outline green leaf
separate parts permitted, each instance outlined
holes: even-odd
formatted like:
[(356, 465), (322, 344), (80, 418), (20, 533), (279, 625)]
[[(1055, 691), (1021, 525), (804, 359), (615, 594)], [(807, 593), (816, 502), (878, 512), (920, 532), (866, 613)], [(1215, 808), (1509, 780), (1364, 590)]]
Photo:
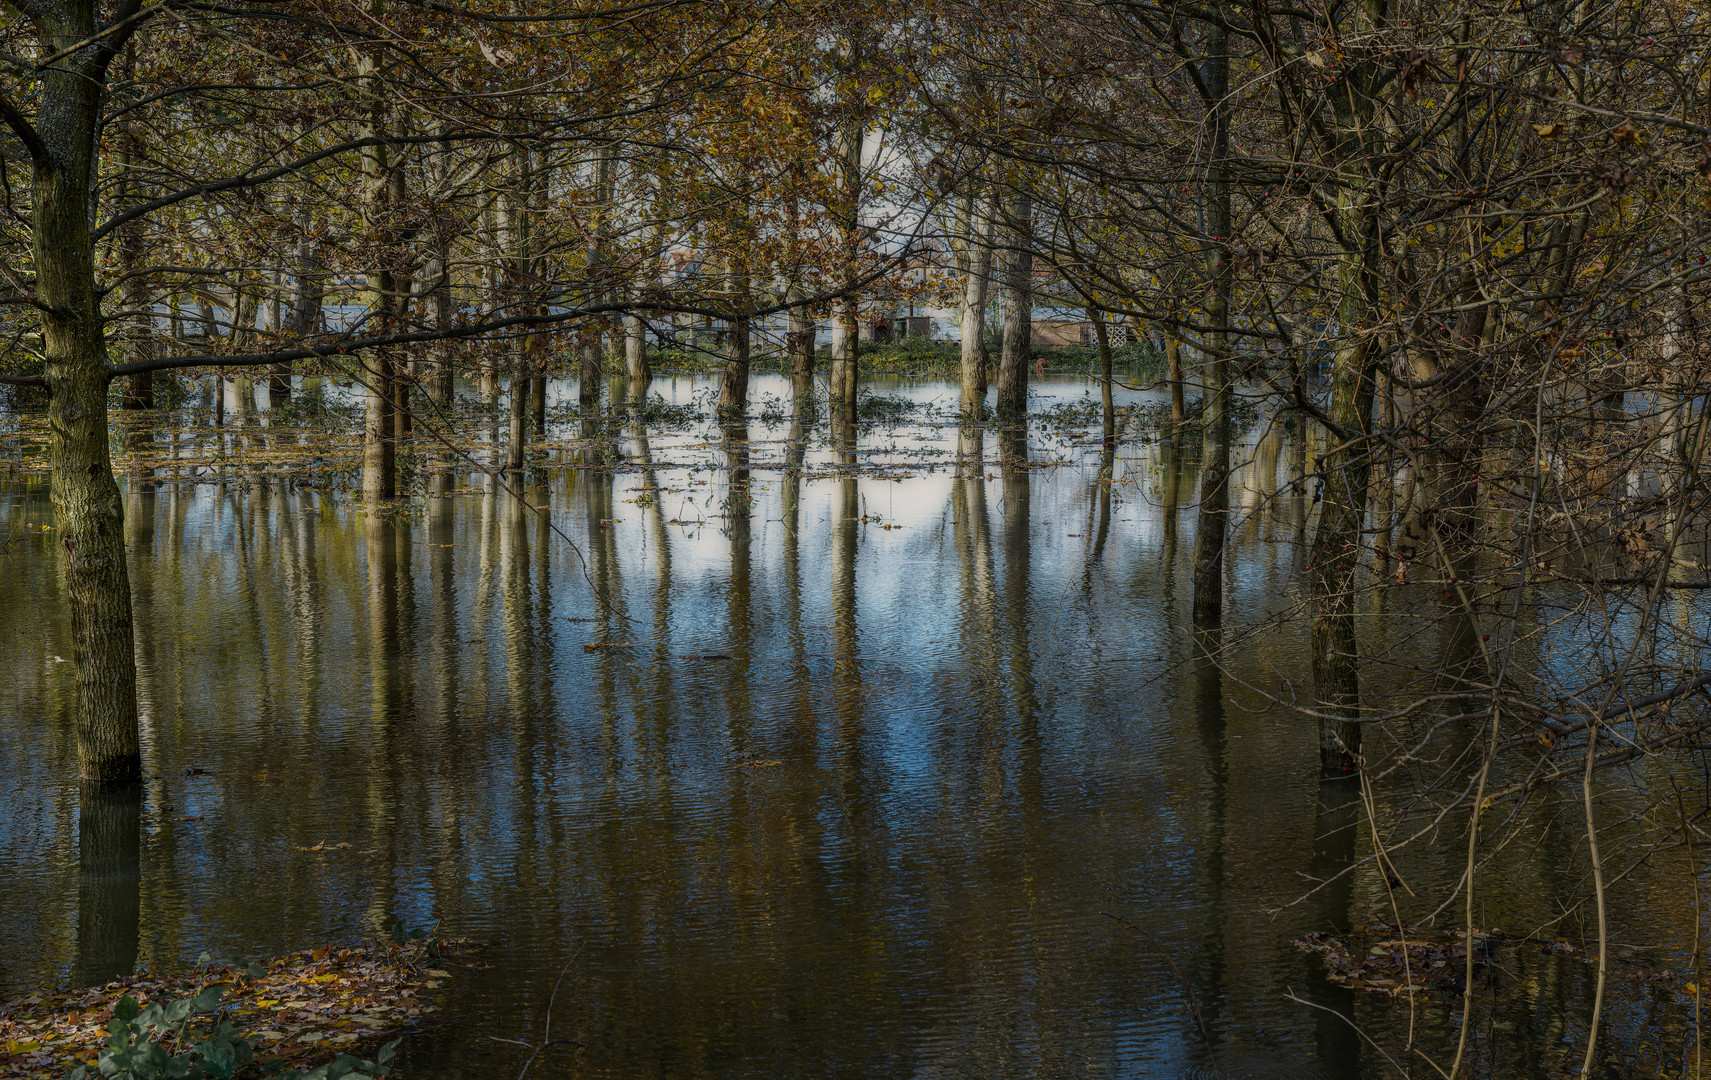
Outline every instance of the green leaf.
[(139, 1005), (131, 995), (125, 994), (114, 1007), (114, 1019), (128, 1023), (136, 1018), (139, 1014)]

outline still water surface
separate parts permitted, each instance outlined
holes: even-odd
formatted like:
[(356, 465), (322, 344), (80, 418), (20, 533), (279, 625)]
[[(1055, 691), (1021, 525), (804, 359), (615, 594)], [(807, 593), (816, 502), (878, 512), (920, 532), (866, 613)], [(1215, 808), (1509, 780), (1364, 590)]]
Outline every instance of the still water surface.
[[(616, 468), (555, 468), (531, 479), (532, 515), (472, 472), (390, 520), (259, 472), (242, 484), (130, 477), (126, 493), (148, 773), (138, 885), (80, 858), (69, 638), (45, 484), (0, 486), (0, 798), (0, 999), (44, 983), (99, 976), (130, 924), (139, 965), (167, 969), (207, 953), (254, 956), (373, 936), (395, 917), (492, 943), (455, 982), (447, 1019), (408, 1042), (407, 1076), (489, 1076), (518, 1066), (516, 1051), (484, 1036), (539, 1037), (548, 989), (568, 963), (553, 1030), (587, 1045), (548, 1053), (536, 1075), (639, 1076), (1379, 1076), (1387, 1066), (1341, 1017), (1288, 999), (1289, 992), (1355, 1018), (1395, 1051), (1406, 1037), (1407, 1010), (1330, 986), (1293, 938), (1389, 915), (1384, 884), (1366, 866), (1313, 893), (1312, 885), (1370, 849), (1348, 791), (1319, 782), (1313, 730), (1241, 687), (1308, 686), (1304, 635), (1293, 622), (1238, 647), (1223, 679), (1194, 663), (1186, 633), (1197, 465), (1163, 441), (1129, 438), (1114, 453), (1035, 430), (1028, 469), (1003, 459), (999, 435), (917, 423), (864, 433), (855, 472), (824, 435), (753, 425), (738, 446), (710, 431), (617, 433), (598, 453)], [(1279, 431), (1260, 425), (1243, 442), (1228, 609), (1250, 624), (1295, 603), (1308, 505), (1288, 492), (1289, 456)], [(1557, 1075), (1585, 1032), (1586, 970), (1520, 951), (1510, 963), (1525, 993), (1482, 1033), (1475, 1075)], [(1536, 922), (1581, 873), (1573, 829), (1549, 830), (1485, 894), (1486, 925)], [(1638, 879), (1616, 885), (1624, 932), (1654, 941), (1671, 886)], [(1407, 864), (1422, 888), (1454, 882), (1465, 839), (1452, 827)], [(1460, 1001), (1442, 993), (1416, 1014), (1424, 1047), (1448, 1060)], [(1671, 1004), (1640, 995), (1617, 1021), (1644, 1033)], [(1089, 386), (1065, 377), (1036, 387), (1045, 402), (1082, 398)], [(955, 401), (955, 386), (914, 381), (907, 394)]]

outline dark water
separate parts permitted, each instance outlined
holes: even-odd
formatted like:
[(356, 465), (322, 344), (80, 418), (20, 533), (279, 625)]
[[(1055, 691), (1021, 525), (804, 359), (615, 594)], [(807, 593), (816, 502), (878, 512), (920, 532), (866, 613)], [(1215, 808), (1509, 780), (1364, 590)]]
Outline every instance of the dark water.
[[(616, 435), (607, 449), (619, 469), (556, 469), (532, 481), (533, 515), (471, 473), (391, 519), (257, 473), (245, 483), (130, 482), (127, 497), (148, 783), (138, 850), (123, 808), (80, 814), (72, 734), (70, 644), (45, 484), (0, 489), (0, 807), (0, 998), (45, 983), (105, 977), (118, 956), (153, 968), (372, 937), (395, 917), (492, 942), (447, 1001), (451, 1017), (410, 1040), (408, 1076), (489, 1076), (520, 1065), (516, 1051), (484, 1036), (538, 1037), (549, 988), (568, 963), (553, 1030), (586, 1043), (542, 1058), (540, 1076), (1378, 1076), (1389, 1068), (1343, 1016), (1400, 1054), (1408, 1009), (1329, 985), (1293, 938), (1391, 914), (1384, 884), (1368, 863), (1319, 890), (1312, 886), (1372, 850), (1357, 791), (1319, 781), (1314, 730), (1256, 693), (1311, 685), (1299, 619), (1242, 641), (1219, 674), (1194, 662), (1186, 634), (1197, 466), (1167, 443), (1130, 439), (1114, 455), (1035, 431), (1028, 469), (1002, 461), (999, 435), (911, 424), (866, 433), (853, 474), (819, 432), (794, 470), (787, 430), (754, 424), (743, 447), (706, 432)], [(1294, 604), (1308, 504), (1287, 492), (1289, 451), (1279, 432), (1260, 426), (1243, 443), (1228, 609), (1246, 626)], [(1509, 1004), (1479, 1022), (1474, 1075), (1557, 1075), (1583, 1051), (1590, 969), (1520, 949), (1509, 960)], [(1571, 793), (1543, 809), (1530, 846), (1479, 886), (1482, 924), (1531, 929), (1581, 897), (1584, 859)], [(1653, 873), (1613, 885), (1619, 940), (1684, 951), (1687, 879)], [(1673, 989), (1624, 990), (1608, 1075), (1652, 1075), (1627, 1059), (1636, 1038), (1684, 1046)], [(1451, 894), (1466, 845), (1459, 823), (1447, 823), (1399, 862), (1422, 897), (1403, 911), (1416, 921)], [(1440, 993), (1414, 1012), (1420, 1045), (1442, 1063), (1452, 1054), (1460, 998)], [(913, 383), (918, 398), (954, 398), (954, 386)], [(1044, 394), (1079, 398), (1087, 386), (1060, 379)]]

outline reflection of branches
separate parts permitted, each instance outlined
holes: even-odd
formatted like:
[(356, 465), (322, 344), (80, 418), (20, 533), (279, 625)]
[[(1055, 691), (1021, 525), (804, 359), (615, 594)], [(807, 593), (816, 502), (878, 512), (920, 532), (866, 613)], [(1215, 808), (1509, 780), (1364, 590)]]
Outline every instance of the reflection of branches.
[(1196, 1025), (1208, 1055), (1215, 1053), (1214, 1044), (1206, 1025), (1194, 988), (1170, 953), (1150, 931), (1127, 919), (1107, 912), (1100, 913), (1134, 933), (1142, 935), (1163, 957), (1174, 973), (1183, 991), (1186, 1006)]
[(488, 1036), (493, 1041), (522, 1046), (532, 1051), (518, 1075), (518, 1080), (524, 1079), (540, 1054), (550, 1047), (556, 1045), (569, 1045), (584, 1049), (585, 1044), (578, 1040), (562, 1038), (558, 1039), (551, 1037), (551, 1030), (556, 997), (563, 979), (575, 963), (585, 945), (585, 940), (561, 970), (553, 985), (546, 1012), (542, 1040), (538, 1043), (530, 1043), (522, 1040)]

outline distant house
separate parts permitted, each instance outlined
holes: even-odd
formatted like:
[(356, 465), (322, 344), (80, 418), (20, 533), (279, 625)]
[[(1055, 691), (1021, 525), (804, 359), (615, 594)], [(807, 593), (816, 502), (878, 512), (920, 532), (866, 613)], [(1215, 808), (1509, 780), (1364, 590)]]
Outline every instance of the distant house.
[(1033, 309), (1030, 342), (1033, 347), (1045, 348), (1065, 346), (1086, 346), (1093, 344), (1094, 336), (1091, 322), (1087, 320), (1085, 310), (1066, 308), (1052, 308), (1037, 306)]

